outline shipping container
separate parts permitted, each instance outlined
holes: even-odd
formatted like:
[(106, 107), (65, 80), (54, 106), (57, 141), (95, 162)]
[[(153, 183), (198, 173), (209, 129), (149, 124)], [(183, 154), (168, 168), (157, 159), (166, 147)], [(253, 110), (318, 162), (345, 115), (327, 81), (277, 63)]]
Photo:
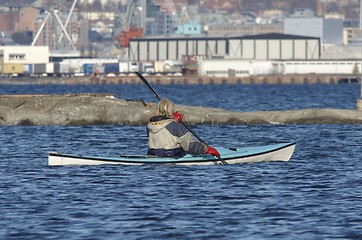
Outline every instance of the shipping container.
[(34, 69), (33, 73), (37, 76), (41, 76), (46, 73), (46, 64), (34, 64)]
[(58, 62), (54, 62), (54, 75), (59, 76), (69, 76), (70, 74), (70, 70), (69, 65), (68, 63)]
[(87, 64), (83, 64), (83, 72), (85, 76), (89, 76), (93, 74), (94, 72), (94, 65), (90, 63), (85, 63)]
[(119, 69), (119, 64), (117, 63), (108, 63), (104, 64), (105, 69), (104, 70), (105, 74), (114, 73), (114, 74), (118, 74), (120, 72)]
[(54, 74), (54, 64), (52, 61), (51, 63), (47, 63), (46, 66), (46, 74), (50, 76)]
[(119, 65), (119, 72), (124, 73), (128, 73), (130, 71), (129, 68), (129, 62), (120, 62)]
[(160, 73), (164, 72), (164, 61), (155, 61), (154, 64), (154, 70), (156, 73)]
[(23, 76), (29, 76), (33, 74), (33, 64), (23, 64), (22, 69), (23, 70), (22, 73)]
[(23, 70), (23, 64), (12, 64), (6, 63), (8, 64), (2, 64), (0, 68), (0, 72), (2, 75), (9, 76), (17, 76), (22, 74)]

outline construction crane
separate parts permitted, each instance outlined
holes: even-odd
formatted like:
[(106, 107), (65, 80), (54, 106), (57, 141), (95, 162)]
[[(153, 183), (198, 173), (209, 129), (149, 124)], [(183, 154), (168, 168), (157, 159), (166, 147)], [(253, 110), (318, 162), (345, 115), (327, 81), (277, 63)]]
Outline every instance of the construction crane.
[[(144, 30), (144, 26), (146, 10), (146, 0), (127, 0), (126, 4), (120, 2), (118, 13), (115, 24), (115, 28), (114, 32), (118, 34), (114, 36), (117, 43), (118, 47), (125, 48), (129, 47), (129, 40), (133, 38), (138, 38), (143, 36)], [(137, 16), (140, 18), (137, 22), (135, 18)]]
[[(192, 21), (191, 20), (187, 11), (187, 10), (186, 6), (182, 6), (179, 11), (177, 10), (173, 1), (174, 0), (166, 0), (167, 3), (170, 11), (172, 20), (175, 28), (175, 33), (178, 34), (200, 34), (201, 32), (201, 28), (200, 24)], [(197, 31), (192, 32), (185, 29), (197, 29)]]
[[(57, 6), (53, 7), (51, 7), (45, 11), (46, 13), (41, 25), (36, 34), (31, 45), (32, 46), (34, 46), (38, 40), (40, 35), (43, 31), (49, 19), (52, 17), (56, 20), (56, 24), (57, 22), (59, 28), (60, 26), (61, 32), (57, 41), (59, 45), (62, 41), (64, 35), (68, 41), (69, 44), (73, 50), (77, 50), (74, 43), (70, 37), (66, 29), (68, 25), (78, 0), (73, 0), (73, 2), (71, 6), (65, 22), (64, 25), (58, 14), (61, 11), (58, 9), (63, 9), (67, 6), (68, 6), (69, 1), (67, 0), (62, 0), (64, 1), (59, 1)], [(34, 7), (41, 8), (43, 8), (45, 0), (39, 0), (34, 3)], [(55, 34), (56, 36), (56, 33), (52, 33)]]
[(173, 1), (171, 0), (167, 0), (167, 3), (170, 9), (169, 9), (170, 11), (172, 20), (176, 28), (177, 27), (182, 25), (182, 23), (177, 10), (175, 6)]

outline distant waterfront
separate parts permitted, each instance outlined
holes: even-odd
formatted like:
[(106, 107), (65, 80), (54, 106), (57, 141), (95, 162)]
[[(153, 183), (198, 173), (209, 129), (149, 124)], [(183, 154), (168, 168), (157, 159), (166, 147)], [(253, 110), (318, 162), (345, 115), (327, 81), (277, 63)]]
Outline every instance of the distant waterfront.
[[(151, 84), (327, 84), (350, 83), (360, 83), (360, 76), (352, 75), (317, 75), (313, 74), (305, 75), (271, 75), (259, 76), (237, 77), (219, 77), (199, 76), (195, 75), (191, 76), (175, 76), (169, 75), (165, 76), (149, 75), (144, 74)], [(68, 77), (50, 77), (34, 78), (26, 77), (20, 78), (0, 77), (0, 84), (86, 84), (84, 85), (93, 84), (137, 84), (141, 83), (136, 75), (131, 74), (127, 76), (110, 77), (100, 76), (90, 76)]]

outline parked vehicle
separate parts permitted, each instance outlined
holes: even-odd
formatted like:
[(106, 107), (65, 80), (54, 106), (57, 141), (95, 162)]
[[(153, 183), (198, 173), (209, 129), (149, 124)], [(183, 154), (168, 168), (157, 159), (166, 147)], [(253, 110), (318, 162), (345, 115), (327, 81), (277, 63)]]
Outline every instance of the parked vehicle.
[(55, 62), (54, 65), (54, 75), (60, 77), (69, 77), (71, 74), (69, 66), (69, 64), (61, 62)]

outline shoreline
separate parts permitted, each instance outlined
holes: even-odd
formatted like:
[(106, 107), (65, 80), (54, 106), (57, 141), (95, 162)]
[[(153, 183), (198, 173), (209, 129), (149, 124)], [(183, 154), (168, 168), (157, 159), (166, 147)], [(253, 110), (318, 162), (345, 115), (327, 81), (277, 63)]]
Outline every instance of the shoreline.
[[(193, 75), (187, 76), (163, 75), (152, 75), (144, 74), (150, 84), (221, 84), (358, 84), (360, 81), (360, 76), (352, 75), (318, 75), (314, 74), (292, 75), (268, 75), (250, 76), (238, 77), (234, 76), (224, 77), (214, 77)], [(36, 85), (47, 84), (80, 85), (95, 85), (99, 84), (110, 85), (135, 84), (143, 84), (135, 74), (130, 74), (128, 75), (122, 75), (113, 77), (99, 76), (55, 77), (0, 77), (0, 84), (7, 85), (15, 85), (32, 84)]]
[[(157, 103), (132, 100), (119, 99), (110, 94), (70, 94), (66, 95), (0, 95), (0, 125), (9, 126), (25, 126), (72, 125), (145, 125), (154, 113)], [(184, 121), (188, 124), (216, 124), (223, 125), (270, 124), (362, 124), (362, 111), (349, 109), (308, 109), (276, 111), (237, 112), (220, 109), (192, 106), (176, 105), (176, 109), (185, 115)]]

